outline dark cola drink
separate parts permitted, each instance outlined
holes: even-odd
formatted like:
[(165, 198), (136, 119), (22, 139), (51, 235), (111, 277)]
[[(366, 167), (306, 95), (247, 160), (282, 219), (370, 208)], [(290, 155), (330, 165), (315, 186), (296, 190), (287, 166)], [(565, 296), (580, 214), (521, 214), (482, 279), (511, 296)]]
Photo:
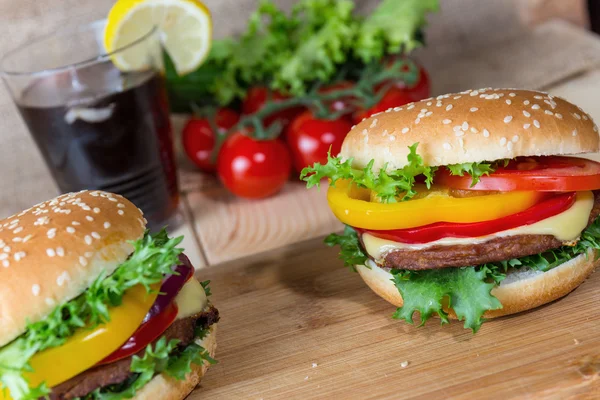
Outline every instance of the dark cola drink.
[(33, 80), (16, 101), (19, 110), (61, 191), (68, 192), (86, 189), (99, 189), (123, 195), (143, 210), (151, 226), (162, 223), (175, 213), (179, 200), (176, 170), (166, 91), (163, 79), (157, 71), (122, 72), (108, 62), (89, 69), (78, 69), (75, 77), (69, 70)]

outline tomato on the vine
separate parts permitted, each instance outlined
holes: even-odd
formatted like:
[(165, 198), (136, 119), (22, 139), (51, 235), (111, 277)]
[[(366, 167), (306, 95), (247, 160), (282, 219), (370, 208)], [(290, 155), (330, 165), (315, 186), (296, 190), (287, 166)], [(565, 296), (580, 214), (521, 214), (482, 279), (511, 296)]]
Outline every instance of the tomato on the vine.
[[(418, 75), (416, 83), (409, 86), (404, 81), (400, 80), (384, 82), (376, 88), (377, 91), (384, 90), (386, 86), (390, 88), (384, 95), (382, 99), (373, 107), (366, 111), (359, 111), (354, 114), (354, 123), (357, 124), (365, 118), (369, 117), (376, 113), (383, 112), (390, 108), (399, 107), (409, 103), (419, 101), (424, 99), (430, 97), (431, 87), (430, 79), (428, 73), (422, 65), (418, 65)], [(390, 66), (396, 58), (392, 58), (387, 62)]]
[[(351, 103), (353, 99), (350, 95), (349, 97), (344, 97), (334, 100), (330, 102), (329, 107), (330, 111), (335, 112), (340, 112), (342, 111), (351, 112), (353, 107)], [(341, 90), (350, 89), (354, 87), (354, 83), (349, 81), (340, 81), (333, 84), (322, 87), (318, 92), (322, 94), (326, 94), (336, 90)]]
[[(267, 100), (278, 102), (277, 101), (288, 99), (290, 97), (275, 91), (271, 91), (267, 88), (263, 86), (254, 86), (248, 90), (247, 94), (242, 103), (242, 110), (243, 114), (247, 115), (255, 113), (264, 107)], [(303, 107), (293, 107), (275, 113), (264, 119), (264, 125), (269, 126), (276, 121), (280, 121), (284, 127), (300, 113), (304, 110)]]
[(236, 132), (225, 141), (219, 153), (217, 164), (217, 172), (223, 184), (229, 191), (238, 196), (248, 198), (260, 198), (267, 197), (276, 193), (285, 185), (291, 171), (291, 160), (289, 152), (283, 141), (279, 139), (261, 140), (254, 139), (240, 132)]
[[(187, 122), (182, 132), (182, 140), (184, 149), (188, 157), (199, 169), (209, 172), (214, 172), (216, 168), (216, 163), (212, 161), (211, 155), (215, 145), (215, 134), (207, 118), (201, 118), (191, 117)], [(239, 114), (233, 110), (226, 108), (222, 108), (217, 111), (215, 118), (215, 124), (219, 131), (218, 134), (222, 134), (237, 124), (240, 118)]]
[(327, 163), (327, 154), (330, 149), (332, 154), (337, 155), (341, 150), (342, 142), (352, 127), (352, 123), (343, 118), (339, 118), (335, 120), (316, 119), (310, 111), (306, 111), (295, 119), (289, 127), (286, 133), (286, 137), (290, 150), (294, 167), (298, 173), (305, 167), (312, 165), (316, 162), (323, 163)]
[(378, 113), (383, 112), (391, 108), (402, 106), (413, 101), (405, 90), (393, 87), (388, 90), (377, 104), (365, 111), (363, 110), (358, 110), (353, 116), (354, 123), (357, 124), (366, 118)]

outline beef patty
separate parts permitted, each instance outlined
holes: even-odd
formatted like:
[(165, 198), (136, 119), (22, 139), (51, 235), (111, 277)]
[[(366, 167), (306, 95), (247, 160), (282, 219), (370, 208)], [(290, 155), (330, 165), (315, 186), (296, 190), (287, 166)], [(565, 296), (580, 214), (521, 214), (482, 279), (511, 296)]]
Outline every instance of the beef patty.
[[(518, 235), (512, 236), (495, 238), (482, 243), (465, 245), (438, 245), (419, 250), (400, 249), (391, 251), (384, 258), (384, 268), (394, 268), (412, 270), (434, 269), (450, 267), (473, 266), (491, 262), (495, 262), (537, 254), (562, 246), (563, 242), (550, 235)], [(594, 204), (589, 217), (588, 226), (600, 215), (600, 191), (594, 191)]]
[[(72, 378), (53, 388), (50, 395), (50, 400), (69, 400), (79, 397), (83, 397), (99, 388), (124, 382), (134, 374), (129, 370), (133, 355), (124, 359), (108, 364), (95, 367), (88, 370)], [(205, 329), (219, 320), (219, 314), (217, 309), (212, 306), (206, 311), (186, 318), (177, 320), (165, 331), (161, 337), (165, 337), (167, 340), (176, 339), (180, 341), (178, 347), (183, 348), (194, 342), (196, 326)], [(142, 357), (145, 349), (135, 355)]]

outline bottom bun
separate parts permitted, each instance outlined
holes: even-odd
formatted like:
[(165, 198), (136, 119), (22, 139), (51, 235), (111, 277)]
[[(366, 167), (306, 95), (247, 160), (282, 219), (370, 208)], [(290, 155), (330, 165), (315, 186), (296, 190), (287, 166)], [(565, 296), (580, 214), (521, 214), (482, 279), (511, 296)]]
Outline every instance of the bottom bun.
[[(206, 361), (203, 365), (191, 364), (192, 371), (188, 374), (184, 380), (177, 380), (162, 374), (156, 376), (138, 392), (133, 398), (135, 400), (183, 400), (200, 382), (210, 365)], [(212, 358), (216, 350), (216, 335), (217, 323), (210, 326), (208, 335), (202, 340), (198, 339), (194, 342), (207, 350)]]
[[(490, 292), (504, 305), (502, 309), (487, 311), (484, 315), (487, 319), (516, 313), (537, 307), (563, 297), (580, 285), (594, 270), (600, 262), (595, 260), (596, 254), (594, 250), (590, 249), (587, 254), (580, 255), (546, 272), (526, 270), (514, 270), (508, 273), (506, 279)], [(357, 266), (359, 274), (371, 289), (381, 297), (399, 308), (403, 305), (403, 300), (398, 290), (392, 281), (392, 274), (372, 264), (370, 268), (361, 265)], [(457, 319), (455, 313), (451, 310), (446, 310), (451, 318)]]

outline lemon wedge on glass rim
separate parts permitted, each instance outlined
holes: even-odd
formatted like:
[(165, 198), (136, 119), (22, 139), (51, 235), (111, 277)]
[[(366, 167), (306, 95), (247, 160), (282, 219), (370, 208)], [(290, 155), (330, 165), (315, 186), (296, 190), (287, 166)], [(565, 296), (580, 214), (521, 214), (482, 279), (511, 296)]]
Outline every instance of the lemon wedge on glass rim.
[(118, 0), (109, 12), (104, 34), (104, 45), (107, 52), (112, 53), (111, 58), (118, 68), (126, 71), (143, 69), (148, 65), (147, 53), (133, 49), (126, 51), (115, 51), (127, 46), (147, 34), (156, 26), (162, 46), (166, 49), (173, 62), (177, 71), (181, 76), (198, 68), (206, 58), (209, 52), (212, 38), (212, 20), (208, 9), (200, 0)]

